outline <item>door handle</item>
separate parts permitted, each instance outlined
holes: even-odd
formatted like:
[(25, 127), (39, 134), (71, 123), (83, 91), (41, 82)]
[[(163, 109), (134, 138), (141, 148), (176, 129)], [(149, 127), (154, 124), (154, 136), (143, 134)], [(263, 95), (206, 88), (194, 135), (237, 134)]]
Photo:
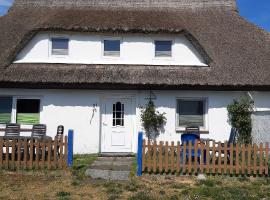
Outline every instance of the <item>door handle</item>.
[(105, 126), (107, 126), (107, 123), (103, 122), (102, 124)]

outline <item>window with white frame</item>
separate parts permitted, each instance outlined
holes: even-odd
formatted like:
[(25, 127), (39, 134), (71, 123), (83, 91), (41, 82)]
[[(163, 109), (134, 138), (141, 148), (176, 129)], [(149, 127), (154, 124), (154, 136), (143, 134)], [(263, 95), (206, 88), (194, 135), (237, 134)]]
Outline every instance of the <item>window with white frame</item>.
[(183, 128), (193, 126), (200, 127), (200, 129), (205, 129), (206, 127), (206, 119), (205, 114), (206, 116), (207, 104), (206, 99), (201, 98), (203, 99), (177, 99), (177, 127)]
[(115, 39), (111, 40), (111, 39), (109, 40), (104, 40), (104, 56), (106, 56), (119, 57), (120, 55), (120, 42), (121, 44), (120, 40)]
[(51, 39), (51, 48), (52, 46), (51, 53), (53, 55), (68, 55), (69, 53), (69, 40), (68, 38), (64, 38), (56, 37)]
[(170, 40), (156, 40), (155, 43), (155, 57), (171, 57), (172, 55), (172, 41)]
[(0, 124), (6, 124), (11, 122), (12, 110), (12, 97), (0, 97)]
[[(0, 97), (0, 124), (16, 123), (24, 125), (28, 125), (39, 124), (40, 122), (40, 99), (36, 98), (21, 98), (13, 97), (9, 96), (11, 97)], [(14, 109), (14, 112), (11, 111)]]

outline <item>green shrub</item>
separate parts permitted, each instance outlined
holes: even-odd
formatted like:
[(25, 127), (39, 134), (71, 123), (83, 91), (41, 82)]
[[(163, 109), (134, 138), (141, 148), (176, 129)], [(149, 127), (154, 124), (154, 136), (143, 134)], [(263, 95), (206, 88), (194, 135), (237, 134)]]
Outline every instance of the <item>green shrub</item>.
[(250, 100), (246, 98), (243, 98), (238, 101), (239, 100), (236, 100), (227, 107), (228, 113), (229, 123), (238, 130), (237, 141), (238, 143), (243, 144), (250, 144), (252, 141), (251, 133), (252, 129), (251, 112), (252, 108)]

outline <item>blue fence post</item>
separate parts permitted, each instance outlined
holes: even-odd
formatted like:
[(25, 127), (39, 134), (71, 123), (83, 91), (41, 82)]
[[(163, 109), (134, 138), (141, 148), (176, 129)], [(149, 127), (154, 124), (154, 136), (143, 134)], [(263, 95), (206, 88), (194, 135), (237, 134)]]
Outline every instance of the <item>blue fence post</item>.
[(143, 136), (143, 132), (139, 132), (138, 137), (138, 143), (137, 158), (137, 166), (138, 164), (137, 172), (137, 176), (142, 176), (142, 152)]
[(68, 133), (68, 156), (67, 163), (68, 167), (71, 167), (73, 164), (73, 142), (74, 132), (73, 130), (69, 130)]

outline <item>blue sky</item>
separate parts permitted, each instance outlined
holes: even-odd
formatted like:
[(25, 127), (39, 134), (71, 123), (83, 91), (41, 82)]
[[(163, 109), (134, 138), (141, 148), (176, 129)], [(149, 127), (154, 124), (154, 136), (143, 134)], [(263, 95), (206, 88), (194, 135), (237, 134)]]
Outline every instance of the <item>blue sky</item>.
[[(240, 15), (247, 19), (249, 21), (269, 31), (270, 33), (270, 0), (237, 0), (238, 8), (239, 6)], [(11, 6), (14, 0), (0, 0), (0, 16), (5, 14), (10, 6)]]

